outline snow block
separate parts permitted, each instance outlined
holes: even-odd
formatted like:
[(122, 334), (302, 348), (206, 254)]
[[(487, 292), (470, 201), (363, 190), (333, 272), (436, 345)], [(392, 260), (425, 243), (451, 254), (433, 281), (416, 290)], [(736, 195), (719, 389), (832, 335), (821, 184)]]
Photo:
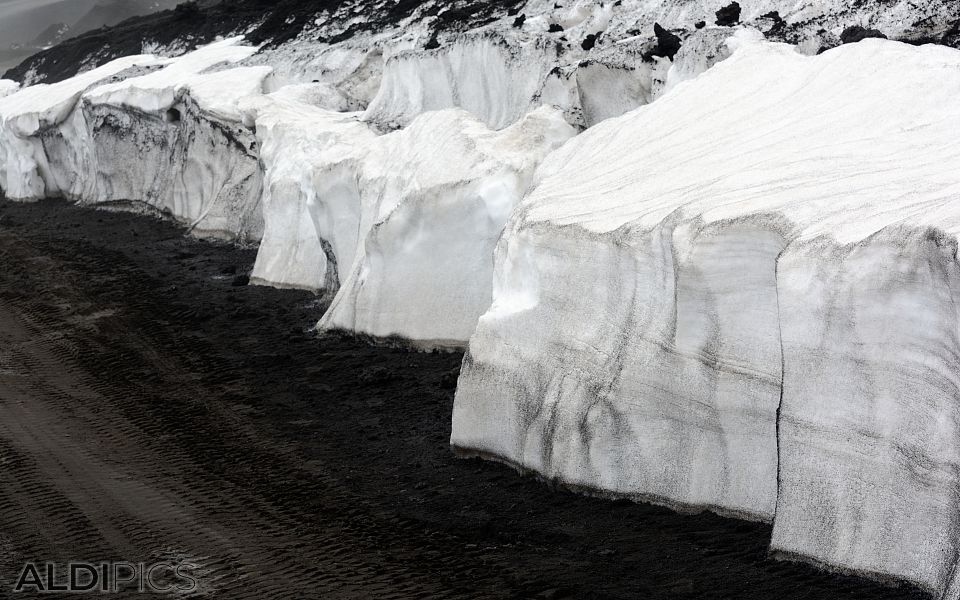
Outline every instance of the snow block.
[(357, 179), (369, 144), (377, 135), (359, 119), (360, 113), (336, 113), (313, 105), (325, 97), (323, 84), (307, 84), (300, 86), (288, 86), (268, 96), (250, 97), (241, 104), (250, 123), (255, 123), (260, 145), (260, 156), (265, 170), (262, 206), (264, 221), (264, 232), (251, 278), (253, 283), (282, 287), (306, 289), (332, 297), (340, 287), (339, 269), (349, 268), (353, 263), (360, 235), (362, 209), (360, 188)]
[(0, 98), (7, 96), (14, 93), (19, 90), (20, 86), (18, 82), (4, 79), (0, 79)]
[(537, 165), (549, 153), (575, 134), (559, 111), (544, 106), (505, 129), (495, 132), (461, 109), (422, 114), (408, 128), (377, 138), (369, 145), (362, 172), (349, 179), (359, 183), (361, 213), (359, 242), (352, 264), (340, 262), (341, 288), (318, 326), (324, 329), (345, 329), (378, 337), (401, 337), (426, 347), (463, 347), (476, 326), (477, 317), (490, 305), (494, 246), (513, 208), (520, 202)]
[(869, 39), (808, 58), (789, 46), (739, 38), (731, 56), (695, 79), (679, 83), (653, 104), (598, 124), (550, 155), (536, 172), (533, 190), (513, 214), (496, 249), (492, 305), (471, 339), (456, 395), (451, 443), (465, 453), (492, 457), (582, 490), (774, 521), (773, 551), (846, 571), (910, 581), (941, 596), (956, 597), (960, 398), (954, 366), (960, 318), (955, 307), (960, 179), (960, 160), (960, 106), (950, 101), (960, 90), (960, 51)]
[(333, 113), (305, 103), (314, 86), (299, 86), (243, 103), (249, 119), (255, 120), (266, 170), (264, 202), (265, 230), (252, 281), (273, 285), (311, 289), (332, 297), (332, 304), (320, 323), (322, 329), (342, 329), (377, 337), (401, 337), (425, 347), (462, 347), (475, 327), (477, 317), (489, 306), (493, 248), (512, 209), (521, 199), (540, 159), (576, 133), (555, 109), (543, 108), (531, 113), (512, 126), (495, 132), (461, 109), (421, 114), (405, 129), (378, 137), (355, 113)]

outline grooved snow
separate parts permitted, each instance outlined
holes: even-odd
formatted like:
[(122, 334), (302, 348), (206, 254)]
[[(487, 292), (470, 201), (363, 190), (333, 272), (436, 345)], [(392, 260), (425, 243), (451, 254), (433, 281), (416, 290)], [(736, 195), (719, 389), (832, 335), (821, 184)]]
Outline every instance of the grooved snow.
[(680, 506), (706, 507), (774, 522), (772, 548), (844, 569), (906, 578), (939, 594), (951, 586), (959, 546), (960, 416), (955, 358), (960, 351), (956, 298), (960, 276), (956, 260), (960, 186), (960, 53), (952, 49), (869, 40), (808, 58), (783, 45), (740, 40), (733, 56), (649, 106), (591, 128), (548, 157), (538, 171), (535, 188), (514, 213), (497, 248), (493, 302), (471, 340), (455, 400), (452, 444), (491, 455), (573, 485)]

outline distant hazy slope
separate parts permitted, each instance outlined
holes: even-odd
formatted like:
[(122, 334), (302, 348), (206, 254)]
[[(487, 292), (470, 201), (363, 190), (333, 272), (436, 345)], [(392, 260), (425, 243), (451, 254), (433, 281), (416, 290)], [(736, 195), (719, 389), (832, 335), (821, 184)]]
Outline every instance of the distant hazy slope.
[(48, 27), (55, 23), (73, 24), (82, 18), (95, 4), (97, 0), (0, 0), (0, 45), (5, 49), (11, 44), (25, 44), (30, 42)]
[(111, 26), (130, 18), (173, 8), (183, 0), (100, 0), (70, 28), (69, 35), (70, 37), (105, 26)]

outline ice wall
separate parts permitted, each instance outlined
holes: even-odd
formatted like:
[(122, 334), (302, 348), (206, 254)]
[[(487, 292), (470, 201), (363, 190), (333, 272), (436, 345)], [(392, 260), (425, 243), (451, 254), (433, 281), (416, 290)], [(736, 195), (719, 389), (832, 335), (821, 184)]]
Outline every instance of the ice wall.
[(507, 127), (538, 106), (549, 105), (562, 110), (568, 123), (584, 128), (651, 102), (665, 90), (669, 72), (673, 83), (694, 77), (725, 57), (724, 41), (738, 30), (731, 28), (711, 28), (707, 31), (692, 33), (690, 49), (682, 55), (684, 66), (676, 69), (669, 58), (651, 56), (652, 46), (646, 37), (634, 36), (591, 52), (571, 43), (564, 32), (537, 31), (533, 33), (494, 30), (460, 37), (443, 46), (431, 50), (411, 49), (395, 54), (386, 60), (379, 90), (364, 114), (364, 119), (385, 129), (405, 127), (418, 115), (426, 111), (453, 108), (465, 109), (495, 130)]
[(248, 58), (257, 48), (241, 45), (237, 37), (203, 47), (172, 61), (170, 65), (158, 71), (94, 88), (84, 94), (82, 107), (97, 168), (94, 186), (73, 195), (86, 204), (138, 203), (182, 221), (200, 236), (258, 240), (263, 230), (260, 202), (262, 176), (255, 133), (243, 124), (237, 102), (248, 96), (261, 94), (271, 68), (262, 66), (209, 71)]
[(742, 40), (732, 56), (697, 79), (678, 84), (659, 101), (590, 129), (548, 157), (537, 173), (534, 189), (511, 218), (496, 251), (492, 308), (481, 317), (464, 362), (453, 415), (452, 444), (463, 451), (491, 456), (576, 487), (683, 507), (706, 508), (774, 522), (773, 550), (836, 568), (905, 580), (952, 598), (957, 557), (959, 392), (954, 366), (958, 339), (956, 238), (960, 213), (950, 207), (960, 191), (960, 108), (951, 100), (960, 90), (960, 51), (871, 40), (805, 58), (788, 46)]
[(389, 127), (405, 127), (418, 115), (426, 111), (458, 107), (467, 110), (492, 127), (498, 129), (510, 125), (535, 107), (548, 75), (557, 62), (557, 46), (548, 39), (535, 40), (529, 43), (519, 43), (515, 36), (505, 38), (497, 34), (464, 36), (448, 46), (432, 50), (410, 50), (391, 57), (386, 63), (380, 88), (365, 114), (367, 120)]

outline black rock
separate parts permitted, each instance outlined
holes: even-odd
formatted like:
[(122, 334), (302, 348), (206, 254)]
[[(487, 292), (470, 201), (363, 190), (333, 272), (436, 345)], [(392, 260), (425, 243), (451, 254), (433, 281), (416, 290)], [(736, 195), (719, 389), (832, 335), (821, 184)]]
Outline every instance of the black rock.
[(425, 45), (424, 47), (426, 50), (430, 50), (435, 49), (440, 47), (440, 44), (435, 34)]
[(840, 35), (840, 39), (843, 44), (854, 43), (861, 41), (868, 38), (879, 38), (886, 39), (887, 36), (878, 30), (874, 29), (865, 28), (861, 26), (855, 25), (846, 28)]
[(738, 2), (735, 1), (730, 4), (716, 11), (716, 24), (719, 26), (731, 26), (736, 24), (739, 22), (741, 13), (741, 7)]
[(704, 21), (697, 21), (699, 22), (695, 23), (695, 28), (698, 29), (702, 29), (706, 26), (706, 22)]
[(654, 32), (657, 39), (657, 48), (652, 55), (666, 57), (672, 60), (682, 46), (682, 42), (680, 37), (665, 29), (657, 23), (654, 24)]
[(588, 51), (592, 49), (596, 44), (597, 38), (597, 34), (588, 34), (585, 38), (581, 44), (583, 50)]
[(549, 26), (548, 32), (553, 33), (560, 32), (564, 31), (564, 28), (558, 24), (554, 23)]
[(231, 285), (233, 287), (241, 287), (249, 285), (250, 277), (247, 275), (238, 275), (232, 280)]
[(780, 15), (778, 11), (774, 10), (767, 13), (761, 16), (761, 18), (769, 19), (777, 23), (783, 23), (784, 21)]
[(516, 18), (513, 23), (513, 27), (516, 28), (520, 28), (522, 27), (524, 23), (526, 18), (525, 14), (522, 14)]
[(780, 16), (778, 11), (771, 11), (761, 16), (761, 18), (770, 21), (771, 25), (769, 29), (763, 32), (765, 37), (769, 39), (783, 41), (783, 36), (786, 30), (787, 24), (785, 20)]

